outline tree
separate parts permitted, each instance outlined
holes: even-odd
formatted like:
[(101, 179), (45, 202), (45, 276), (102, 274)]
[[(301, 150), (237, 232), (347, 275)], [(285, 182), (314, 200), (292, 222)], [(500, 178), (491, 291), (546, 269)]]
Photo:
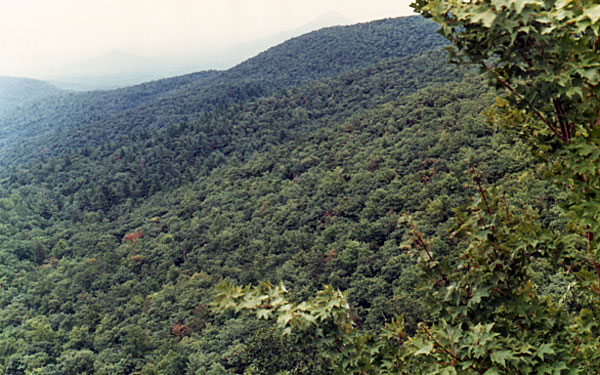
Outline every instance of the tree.
[[(533, 150), (546, 164), (548, 178), (562, 187), (566, 195), (564, 208), (568, 218), (565, 227), (553, 233), (541, 226), (534, 213), (511, 210), (501, 192), (487, 191), (475, 175), (480, 198), (472, 207), (463, 212), (457, 232), (468, 235), (469, 243), (457, 265), (462, 275), (454, 273), (445, 284), (444, 306), (438, 323), (421, 329), (426, 334), (418, 353), (433, 359), (434, 367), (448, 369), (466, 366), (479, 373), (551, 373), (572, 372), (595, 373), (599, 371), (597, 317), (600, 280), (600, 249), (596, 235), (599, 231), (597, 193), (600, 181), (598, 173), (600, 110), (598, 36), (600, 25), (600, 6), (591, 1), (540, 1), (536, 0), (457, 2), (416, 0), (414, 8), (441, 25), (441, 33), (453, 43), (451, 52), (455, 61), (479, 64), (490, 76), (497, 87), (505, 89), (506, 97), (498, 98), (495, 110), (490, 117), (513, 134), (527, 140)], [(590, 293), (577, 294), (575, 313), (564, 305), (539, 296), (533, 280), (533, 264), (549, 260), (562, 266), (578, 280), (578, 286)], [(418, 245), (426, 252), (426, 244), (421, 241)], [(441, 366), (445, 357), (451, 365)], [(458, 343), (462, 350), (453, 351)]]
[[(487, 187), (474, 169), (472, 174), (476, 196), (470, 203), (457, 209), (454, 234), (457, 240), (455, 255), (443, 258), (431, 250), (429, 243), (408, 218), (404, 222), (409, 226), (415, 247), (421, 255), (422, 279), (429, 298), (432, 320), (420, 324), (419, 332), (407, 339), (400, 320), (389, 323), (376, 337), (361, 331), (352, 323), (344, 297), (327, 288), (316, 299), (299, 304), (290, 302), (283, 287), (262, 286), (243, 289), (228, 285), (222, 286), (216, 306), (254, 310), (260, 318), (274, 317), (286, 333), (329, 328), (316, 339), (330, 357), (336, 373), (524, 374), (600, 373), (599, 315), (600, 307), (600, 168), (600, 56), (597, 51), (600, 25), (600, 5), (591, 0), (476, 0), (464, 1), (416, 0), (413, 6), (417, 12), (431, 18), (441, 26), (440, 32), (452, 42), (451, 55), (455, 62), (478, 65), (489, 74), (494, 85), (505, 91), (489, 114), (490, 119), (516, 137), (522, 137), (545, 164), (545, 176), (563, 189), (566, 221), (562, 227), (552, 228), (543, 225), (536, 211), (522, 202), (515, 202), (497, 187)], [(573, 289), (568, 303), (540, 294), (535, 269), (549, 263), (563, 270)]]

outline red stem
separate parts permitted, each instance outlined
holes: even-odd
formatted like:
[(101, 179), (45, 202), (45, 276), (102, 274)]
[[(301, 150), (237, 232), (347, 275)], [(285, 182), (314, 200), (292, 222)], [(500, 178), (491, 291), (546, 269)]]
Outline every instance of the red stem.
[[(425, 326), (426, 325), (422, 325), (422, 327), (426, 333), (429, 338), (434, 341), (435, 345), (439, 347), (442, 351), (452, 357), (454, 361), (460, 361), (458, 357), (441, 344), (430, 332)], [(486, 371), (485, 370), (477, 368), (470, 364), (470, 368), (479, 373), (482, 374)]]

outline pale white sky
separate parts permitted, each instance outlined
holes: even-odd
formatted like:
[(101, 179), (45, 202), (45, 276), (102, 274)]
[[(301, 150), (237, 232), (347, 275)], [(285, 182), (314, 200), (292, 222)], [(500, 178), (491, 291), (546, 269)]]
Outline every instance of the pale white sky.
[(33, 76), (38, 72), (98, 56), (112, 48), (143, 56), (158, 56), (162, 54), (177, 53), (187, 49), (205, 50), (221, 48), (267, 36), (299, 27), (326, 13), (337, 12), (355, 22), (359, 22), (411, 14), (410, 0), (142, 0), (0, 0), (0, 75)]

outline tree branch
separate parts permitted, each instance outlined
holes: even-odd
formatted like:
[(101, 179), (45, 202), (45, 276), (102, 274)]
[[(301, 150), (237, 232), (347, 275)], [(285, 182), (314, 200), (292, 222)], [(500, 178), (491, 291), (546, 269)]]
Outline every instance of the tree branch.
[(572, 135), (569, 129), (569, 125), (566, 120), (566, 116), (559, 97), (552, 99), (557, 117), (560, 127), (563, 141), (570, 143), (570, 139)]
[[(456, 355), (451, 352), (438, 341), (431, 333), (424, 324), (421, 326), (427, 335), (435, 344), (437, 346), (445, 353), (452, 357), (455, 361), (460, 362), (460, 360)], [(479, 373), (482, 374), (486, 371), (485, 370), (474, 367), (474, 365), (470, 365), (470, 368)]]
[[(416, 241), (420, 248), (422, 248), (426, 253), (431, 263), (434, 263), (434, 260), (430, 251), (429, 250), (427, 245), (423, 239), (420, 232), (419, 233), (415, 225), (413, 223), (413, 227), (412, 234), (415, 238)], [(444, 281), (446, 285), (449, 283), (448, 277), (443, 273), (439, 267), (439, 264), (435, 264), (434, 267)]]
[[(504, 87), (508, 89), (511, 93), (520, 99), (524, 98), (518, 93), (506, 82), (497, 76), (486, 63), (482, 61), (481, 63), (484, 68), (495, 77), (498, 83), (500, 83)], [(531, 109), (546, 126), (555, 134), (557, 138), (563, 141), (564, 140), (555, 128), (555, 127), (550, 124), (538, 110), (532, 107)]]
[(488, 201), (482, 186), (481, 183), (481, 179), (477, 176), (475, 176), (473, 177), (476, 182), (477, 183), (479, 192), (483, 200), (486, 207), (487, 212), (490, 217), (492, 214), (491, 208), (490, 207), (488, 203)]
[(505, 207), (506, 213), (506, 217), (509, 222), (511, 219), (510, 215), (509, 210), (506, 199), (506, 195), (504, 192), (503, 196), (503, 200)]

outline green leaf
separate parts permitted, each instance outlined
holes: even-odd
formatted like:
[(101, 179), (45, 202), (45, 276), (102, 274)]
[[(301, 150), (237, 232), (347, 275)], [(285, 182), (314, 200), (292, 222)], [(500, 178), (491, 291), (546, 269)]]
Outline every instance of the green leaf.
[(440, 373), (440, 375), (456, 375), (457, 373), (457, 372), (454, 366), (450, 366), (452, 367), (447, 367), (443, 369)]
[(596, 5), (591, 7), (584, 10), (584, 15), (588, 17), (591, 21), (592, 24), (594, 24), (600, 20), (600, 5)]
[(261, 319), (265, 319), (265, 320), (269, 319), (270, 314), (271, 316), (272, 311), (268, 309), (258, 309), (256, 313), (258, 318)]
[(497, 16), (495, 12), (490, 9), (488, 9), (488, 10), (474, 14), (471, 19), (472, 22), (476, 23), (480, 23), (484, 26), (488, 28), (492, 25)]
[(526, 5), (531, 4), (539, 5), (540, 3), (539, 1), (535, 0), (514, 0), (510, 2), (512, 3), (510, 4), (514, 4), (516, 12), (521, 13), (525, 7)]
[(413, 354), (416, 356), (421, 355), (426, 355), (430, 354), (433, 349), (434, 345), (433, 343), (429, 343), (429, 344), (423, 346)]
[(241, 303), (240, 302), (236, 308), (236, 312), (242, 309), (246, 309), (250, 310), (254, 309), (260, 305), (261, 301), (257, 298), (245, 298)]
[(482, 298), (487, 297), (490, 295), (489, 291), (492, 287), (483, 287), (474, 291), (473, 295), (472, 300), (471, 302), (477, 304), (481, 303)]
[(536, 354), (540, 359), (544, 360), (544, 355), (551, 355), (556, 353), (552, 347), (553, 345), (550, 343), (545, 343), (547, 344), (542, 344), (536, 352)]
[(288, 311), (287, 311), (280, 314), (277, 319), (277, 324), (281, 327), (285, 327), (293, 317), (293, 316), (292, 312)]
[(490, 357), (492, 362), (497, 363), (505, 367), (506, 365), (506, 360), (516, 359), (515, 358), (512, 354), (512, 352), (508, 350), (502, 350), (498, 351), (495, 351), (491, 353)]
[(575, 0), (558, 0), (555, 4), (555, 8), (559, 10), (560, 10), (566, 7)]

